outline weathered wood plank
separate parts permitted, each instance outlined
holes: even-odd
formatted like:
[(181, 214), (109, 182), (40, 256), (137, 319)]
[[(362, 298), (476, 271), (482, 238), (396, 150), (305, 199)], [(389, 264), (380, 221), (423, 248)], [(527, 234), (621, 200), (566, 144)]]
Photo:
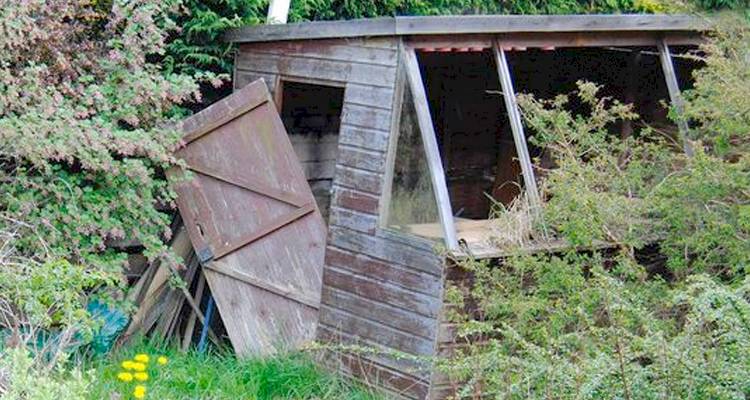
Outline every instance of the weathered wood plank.
[(382, 174), (384, 173), (386, 155), (382, 152), (368, 150), (352, 147), (343, 143), (338, 149), (337, 162), (338, 164), (362, 169)]
[(397, 35), (438, 34), (524, 32), (579, 32), (602, 31), (686, 31), (701, 30), (706, 28), (706, 23), (698, 18), (682, 15), (630, 15), (471, 15), (459, 16), (409, 17), (395, 17)]
[(389, 131), (391, 126), (391, 114), (390, 110), (381, 109), (345, 102), (343, 108), (341, 118), (342, 123), (349, 125), (364, 127), (377, 130)]
[(352, 314), (326, 305), (321, 307), (320, 320), (320, 324), (324, 324), (335, 331), (340, 331), (348, 333), (408, 354), (420, 356), (429, 356), (435, 353), (435, 345), (433, 341), (429, 340), (387, 327), (381, 323), (366, 319), (361, 316)]
[(428, 391), (428, 383), (426, 379), (421, 379), (408, 374), (404, 374), (383, 366), (358, 354), (339, 352), (328, 352), (323, 362), (331, 369), (351, 377), (367, 385), (375, 387), (386, 392), (388, 399), (417, 399), (422, 400), (426, 398)]
[(408, 266), (413, 269), (431, 274), (437, 276), (442, 276), (443, 269), (442, 262), (442, 258), (433, 253), (420, 250), (400, 243), (369, 235), (334, 226), (329, 229), (329, 239), (328, 244), (349, 251), (363, 254), (389, 262), (396, 263)]
[(440, 298), (442, 291), (442, 279), (433, 275), (413, 270), (409, 267), (401, 266), (397, 264), (385, 262), (361, 254), (357, 254), (330, 246), (328, 246), (326, 253), (326, 265), (349, 271), (353, 274), (384, 282), (433, 297)]
[(313, 24), (307, 23), (299, 23), (279, 25), (263, 25), (261, 30), (256, 26), (249, 26), (229, 31), (223, 39), (230, 42), (255, 42), (297, 39), (311, 39), (336, 37), (341, 38), (376, 36), (380, 36), (387, 31), (395, 34), (395, 26), (393, 18), (375, 18), (359, 21), (361, 23), (343, 25), (336, 21), (318, 21)]
[(278, 25), (262, 25), (231, 30), (224, 38), (232, 42), (254, 42), (308, 39), (410, 35), (522, 32), (576, 32), (599, 31), (703, 31), (710, 28), (710, 22), (702, 18), (685, 15), (553, 15), (549, 16), (535, 15), (462, 15), (458, 16), (398, 17), (342, 21), (325, 21)]
[(348, 271), (327, 266), (324, 271), (324, 287), (333, 287), (366, 298), (416, 313), (428, 317), (437, 318), (442, 300), (409, 290), (398, 286), (356, 275)]
[(351, 348), (363, 348), (368, 350), (356, 355), (376, 363), (395, 371), (419, 379), (427, 379), (431, 372), (427, 362), (413, 357), (397, 357), (397, 351), (393, 349), (357, 336), (352, 335), (328, 326), (324, 324), (320, 324), (318, 329), (317, 336), (318, 341)]
[(347, 85), (345, 96), (345, 102), (348, 103), (379, 108), (387, 110), (392, 109), (394, 94), (393, 88), (387, 88), (375, 87), (367, 85), (351, 83)]
[(370, 194), (338, 186), (333, 186), (333, 197), (332, 204), (338, 207), (345, 208), (373, 215), (377, 215), (378, 209), (378, 197)]
[(434, 340), (437, 327), (437, 320), (434, 318), (426, 317), (398, 308), (389, 306), (385, 304), (330, 287), (326, 287), (323, 291), (321, 300), (323, 304), (331, 307), (340, 309), (352, 314), (371, 320), (380, 322), (384, 325), (409, 334), (418, 336), (430, 341)]
[(277, 75), (273, 74), (259, 72), (247, 71), (236, 71), (233, 78), (233, 89), (236, 91), (255, 81), (259, 79), (263, 79), (267, 86), (270, 92), (275, 92), (277, 80)]
[(351, 82), (383, 87), (392, 87), (395, 79), (395, 68), (391, 67), (363, 64), (353, 64), (348, 62), (325, 60), (314, 60), (295, 57), (266, 54), (260, 54), (241, 52), (236, 59), (238, 72), (245, 70), (292, 77), (303, 77), (343, 82)]
[(340, 39), (328, 39), (324, 40), (294, 41), (248, 44), (240, 46), (239, 51), (257, 54), (271, 54), (316, 59), (322, 59), (379, 65), (391, 66), (396, 64), (397, 54), (395, 49), (389, 48), (367, 47), (354, 45)]
[(331, 225), (339, 226), (372, 235), (377, 227), (377, 217), (369, 214), (365, 214), (334, 206), (330, 208), (329, 220)]
[(340, 143), (365, 148), (376, 151), (386, 151), (388, 147), (389, 130), (379, 130), (368, 128), (350, 125), (342, 121), (340, 132)]
[(382, 176), (376, 173), (355, 168), (345, 166), (338, 164), (336, 167), (334, 178), (334, 184), (345, 187), (377, 195), (380, 194), (382, 183)]

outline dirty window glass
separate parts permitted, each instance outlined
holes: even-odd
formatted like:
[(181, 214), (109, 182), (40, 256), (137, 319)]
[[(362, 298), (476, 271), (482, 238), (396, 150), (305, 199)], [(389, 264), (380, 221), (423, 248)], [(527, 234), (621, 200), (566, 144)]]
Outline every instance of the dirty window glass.
[(412, 95), (407, 83), (405, 85), (395, 157), (393, 177), (387, 222), (388, 227), (399, 231), (436, 239), (443, 237), (437, 206), (420, 131), (418, 124)]

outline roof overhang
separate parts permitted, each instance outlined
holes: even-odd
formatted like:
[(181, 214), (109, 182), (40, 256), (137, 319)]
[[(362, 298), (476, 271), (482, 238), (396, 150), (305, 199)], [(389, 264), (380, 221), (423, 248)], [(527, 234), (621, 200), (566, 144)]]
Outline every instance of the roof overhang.
[(225, 36), (225, 40), (236, 43), (269, 42), (276, 41), (339, 38), (416, 35), (528, 33), (605, 32), (701, 32), (710, 28), (709, 19), (686, 15), (662, 15), (622, 14), (618, 15), (479, 15), (453, 16), (428, 16), (420, 17), (404, 16), (338, 21), (319, 21), (277, 25), (259, 25), (240, 28), (229, 31)]

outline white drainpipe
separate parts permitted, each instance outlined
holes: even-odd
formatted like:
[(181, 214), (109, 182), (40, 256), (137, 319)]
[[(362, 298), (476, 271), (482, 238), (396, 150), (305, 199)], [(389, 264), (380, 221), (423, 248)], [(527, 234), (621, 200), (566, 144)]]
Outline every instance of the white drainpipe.
[(270, 0), (268, 11), (267, 20), (267, 24), (286, 24), (287, 22), (289, 9), (291, 0)]

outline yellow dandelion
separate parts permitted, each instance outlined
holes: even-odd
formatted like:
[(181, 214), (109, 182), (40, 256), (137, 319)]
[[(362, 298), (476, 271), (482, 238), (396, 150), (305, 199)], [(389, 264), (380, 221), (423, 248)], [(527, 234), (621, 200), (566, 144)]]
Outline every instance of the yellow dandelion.
[(133, 397), (137, 399), (141, 399), (145, 398), (146, 390), (145, 386), (141, 385), (136, 385), (133, 392)]
[(125, 382), (129, 382), (133, 380), (134, 377), (133, 374), (132, 374), (128, 372), (121, 372), (117, 374), (117, 378), (121, 381)]
[(168, 361), (167, 357), (163, 356), (159, 356), (157, 359), (157, 363), (161, 365), (166, 365)]
[(133, 376), (134, 378), (139, 381), (147, 381), (149, 377), (147, 372), (137, 372), (133, 374)]
[(132, 368), (133, 370), (138, 372), (142, 372), (146, 370), (146, 365), (143, 363), (137, 362), (133, 362), (132, 364)]
[(132, 370), (133, 368), (133, 361), (129, 360), (126, 360), (121, 363), (122, 368), (126, 370)]
[(149, 356), (146, 354), (140, 353), (142, 354), (137, 354), (134, 358), (135, 361), (142, 363), (144, 363), (144, 364), (149, 362)]

